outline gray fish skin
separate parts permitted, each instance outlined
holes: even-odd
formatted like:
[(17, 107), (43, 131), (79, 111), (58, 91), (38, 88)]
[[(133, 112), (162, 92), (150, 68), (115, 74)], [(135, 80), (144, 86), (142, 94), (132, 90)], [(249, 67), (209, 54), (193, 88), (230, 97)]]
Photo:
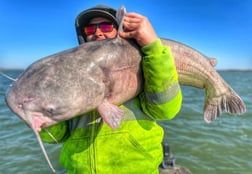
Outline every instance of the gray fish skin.
[[(12, 86), (7, 93), (6, 100), (9, 107), (27, 123), (32, 127), (31, 117), (36, 117), (44, 123), (40, 127), (46, 127), (71, 118), (97, 108), (105, 101), (105, 103), (120, 104), (134, 97), (141, 92), (143, 84), (141, 69), (141, 54), (138, 47), (132, 42), (119, 38), (114, 39), (87, 43), (66, 51), (47, 57), (36, 62), (26, 69), (26, 70)], [(178, 42), (167, 39), (162, 39), (163, 43), (171, 47), (175, 62), (180, 84), (200, 88), (205, 88), (206, 92), (206, 97), (204, 109), (204, 120), (208, 123), (216, 119), (224, 111), (238, 115), (243, 114), (246, 110), (245, 105), (242, 100), (238, 95), (224, 80), (213, 67), (213, 61), (196, 50)]]
[(179, 77), (179, 83), (182, 85), (191, 86), (199, 88), (205, 88), (206, 96), (204, 106), (204, 119), (207, 124), (214, 120), (224, 112), (240, 115), (246, 112), (246, 107), (243, 101), (239, 96), (225, 81), (213, 67), (217, 63), (216, 59), (209, 58), (198, 51), (188, 46), (178, 42), (167, 39), (163, 39), (163, 44), (170, 46), (175, 60), (176, 67)]

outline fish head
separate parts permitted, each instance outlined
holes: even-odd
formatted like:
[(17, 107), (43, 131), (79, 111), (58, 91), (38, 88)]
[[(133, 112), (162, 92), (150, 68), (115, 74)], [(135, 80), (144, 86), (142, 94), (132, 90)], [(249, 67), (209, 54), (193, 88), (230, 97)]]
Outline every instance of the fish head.
[[(84, 60), (76, 56), (72, 56), (71, 51), (65, 52), (42, 59), (28, 67), (24, 72), (10, 87), (6, 95), (6, 102), (11, 110), (24, 120), (29, 126), (38, 130), (41, 128), (46, 127), (71, 118), (78, 115), (95, 108), (94, 104), (99, 104), (99, 102), (103, 96), (104, 84), (100, 84), (98, 79), (102, 78), (97, 68), (90, 63), (87, 65), (78, 60)], [(93, 102), (94, 99), (98, 102)]]

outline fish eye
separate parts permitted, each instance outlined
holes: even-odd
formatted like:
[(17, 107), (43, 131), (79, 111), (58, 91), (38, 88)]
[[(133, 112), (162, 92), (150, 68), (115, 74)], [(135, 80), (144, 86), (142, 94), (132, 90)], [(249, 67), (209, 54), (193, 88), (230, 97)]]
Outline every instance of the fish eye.
[(44, 109), (46, 117), (47, 116), (53, 116), (55, 109), (55, 107), (51, 105), (48, 105), (47, 108)]

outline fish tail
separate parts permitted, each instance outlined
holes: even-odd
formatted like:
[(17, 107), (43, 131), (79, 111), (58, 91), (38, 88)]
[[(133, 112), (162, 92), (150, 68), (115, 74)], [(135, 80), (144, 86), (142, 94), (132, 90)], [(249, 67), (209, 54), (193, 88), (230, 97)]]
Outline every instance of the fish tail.
[(204, 110), (204, 119), (206, 123), (210, 123), (210, 122), (215, 120), (218, 117), (224, 112), (226, 112), (237, 115), (240, 115), (246, 112), (246, 107), (243, 101), (239, 96), (233, 89), (229, 87), (229, 92), (226, 93), (220, 96), (219, 96), (212, 98), (208, 97), (206, 100)]

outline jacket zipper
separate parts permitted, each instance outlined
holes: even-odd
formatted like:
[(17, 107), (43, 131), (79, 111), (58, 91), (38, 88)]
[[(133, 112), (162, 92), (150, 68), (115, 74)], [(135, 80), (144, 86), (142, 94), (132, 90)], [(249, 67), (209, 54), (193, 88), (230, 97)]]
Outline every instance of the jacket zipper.
[(91, 169), (91, 174), (96, 174), (96, 166), (95, 159), (96, 161), (95, 150), (95, 144), (94, 139), (95, 141), (96, 125), (96, 114), (98, 114), (94, 111), (92, 112), (91, 113), (91, 117), (92, 121), (91, 119), (92, 124), (90, 125), (92, 125), (91, 128), (91, 133), (90, 142), (91, 140), (90, 149), (90, 153)]

